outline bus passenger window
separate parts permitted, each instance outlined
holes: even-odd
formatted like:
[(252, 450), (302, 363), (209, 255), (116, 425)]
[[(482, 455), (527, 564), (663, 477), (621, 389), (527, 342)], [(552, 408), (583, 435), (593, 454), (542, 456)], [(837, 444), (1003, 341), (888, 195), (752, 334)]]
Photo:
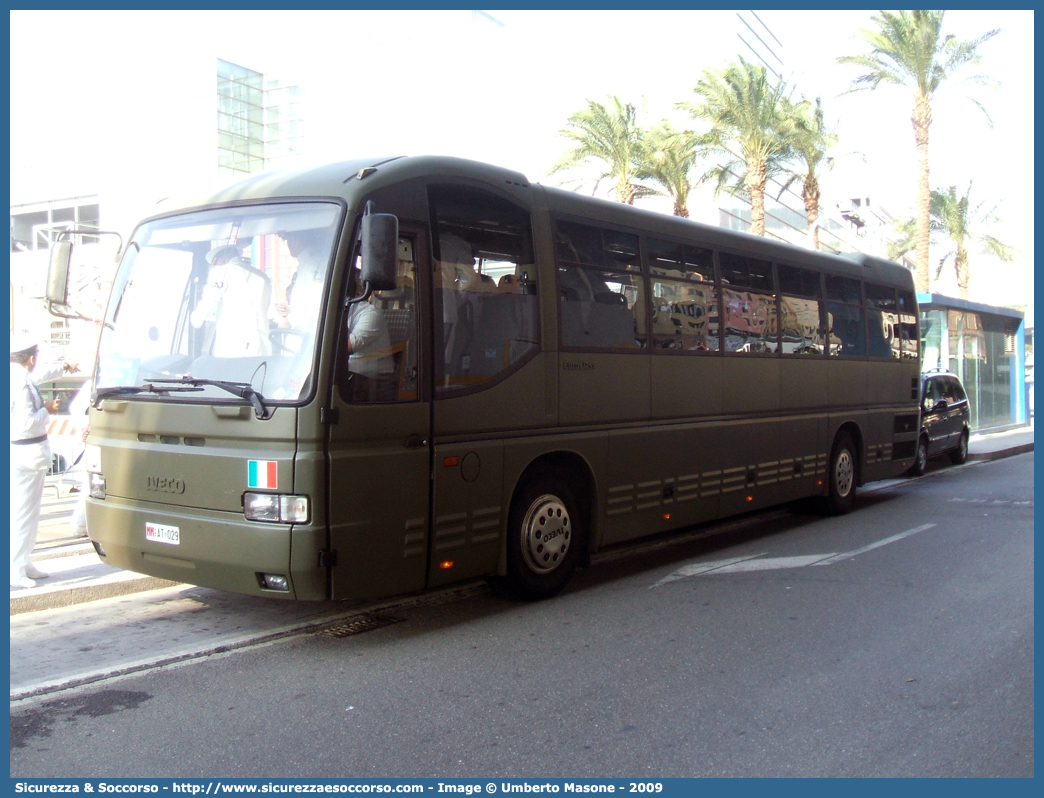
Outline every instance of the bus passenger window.
[(844, 305), (836, 303), (828, 303), (828, 316), (830, 323), (829, 353), (833, 356), (849, 356), (866, 357), (866, 339), (861, 307), (852, 305)]
[(562, 345), (575, 347), (607, 349), (639, 349), (646, 345), (644, 281), (640, 274), (638, 236), (625, 232), (555, 220), (555, 237), (559, 303)]
[(899, 318), (896, 313), (884, 312), (871, 308), (866, 308), (867, 320), (869, 356), (875, 358), (897, 359), (901, 358), (901, 344)]
[(562, 345), (588, 348), (636, 349), (645, 347), (644, 282), (639, 274), (611, 272), (567, 266), (558, 268)]
[(724, 351), (740, 353), (776, 352), (778, 344), (778, 326), (774, 295), (758, 293), (741, 289), (734, 289), (726, 285), (723, 289), (725, 316)]
[(710, 283), (714, 282), (713, 254), (711, 250), (671, 242), (650, 237), (645, 240), (651, 274)]
[(458, 186), (433, 186), (428, 189), (435, 229), (434, 311), (435, 315), (435, 383), (437, 395), (479, 386), (512, 369), (539, 350), (539, 299), (536, 293), (535, 269), (529, 214), (508, 201), (484, 191)]
[(653, 348), (659, 350), (697, 352), (718, 350), (718, 293), (714, 284), (653, 279), (652, 284), (653, 332)]
[(778, 348), (779, 332), (773, 281), (772, 264), (766, 261), (721, 251), (719, 256), (724, 304), (724, 352), (746, 353), (776, 352)]
[(850, 304), (857, 305), (862, 303), (860, 280), (827, 274), (825, 278), (827, 296), (828, 300)]
[(901, 356), (903, 360), (920, 360), (920, 342), (918, 334), (917, 320), (916, 316), (904, 314), (900, 314)]
[(817, 300), (783, 295), (781, 299), (780, 307), (781, 345), (783, 354), (822, 355), (826, 346), (826, 336), (821, 317), (821, 303)]

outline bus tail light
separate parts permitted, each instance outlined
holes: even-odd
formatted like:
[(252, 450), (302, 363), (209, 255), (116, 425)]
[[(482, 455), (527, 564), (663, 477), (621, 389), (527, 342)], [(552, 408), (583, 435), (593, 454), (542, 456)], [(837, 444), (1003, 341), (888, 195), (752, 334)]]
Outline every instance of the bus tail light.
[(279, 523), (307, 523), (310, 515), (310, 504), (308, 496), (246, 492), (243, 497), (244, 515), (249, 520)]

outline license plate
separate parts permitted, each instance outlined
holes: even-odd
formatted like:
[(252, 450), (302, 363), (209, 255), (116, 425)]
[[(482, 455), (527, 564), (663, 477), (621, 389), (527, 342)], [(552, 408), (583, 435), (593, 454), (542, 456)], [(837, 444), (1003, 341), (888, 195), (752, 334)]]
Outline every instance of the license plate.
[(150, 541), (172, 545), (179, 545), (180, 541), (180, 532), (178, 527), (168, 526), (146, 522), (145, 529), (145, 533), (146, 539)]

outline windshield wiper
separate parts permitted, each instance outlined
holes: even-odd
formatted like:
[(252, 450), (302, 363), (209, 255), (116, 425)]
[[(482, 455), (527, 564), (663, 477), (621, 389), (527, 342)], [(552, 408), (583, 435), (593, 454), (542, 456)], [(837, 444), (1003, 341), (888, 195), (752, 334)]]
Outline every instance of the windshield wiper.
[[(179, 386), (189, 386), (175, 388), (159, 387), (159, 390), (202, 390), (201, 386), (213, 386), (224, 390), (232, 394), (248, 400), (253, 407), (257, 418), (261, 419), (265, 417), (266, 411), (263, 401), (263, 396), (248, 383), (217, 380), (193, 377), (188, 374), (177, 378), (171, 378), (153, 379), (151, 383), (172, 383)], [(146, 383), (146, 388), (151, 387)]]
[[(145, 383), (139, 387), (130, 385), (109, 387), (99, 389), (95, 392), (92, 404), (98, 410), (103, 399), (119, 395), (131, 395), (143, 393), (153, 393), (157, 395), (172, 392), (182, 392), (203, 391), (202, 387), (196, 387), (188, 384), (183, 387), (167, 386), (157, 386), (151, 383)], [(153, 382), (160, 382), (163, 380), (157, 380)]]

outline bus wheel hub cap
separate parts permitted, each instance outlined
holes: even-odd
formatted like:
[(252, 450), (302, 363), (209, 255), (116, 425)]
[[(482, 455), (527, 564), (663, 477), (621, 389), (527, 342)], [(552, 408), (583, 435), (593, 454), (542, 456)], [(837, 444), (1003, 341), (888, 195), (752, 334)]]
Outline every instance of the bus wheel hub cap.
[(560, 499), (552, 495), (544, 495), (534, 501), (527, 512), (522, 525), (522, 551), (527, 565), (534, 573), (543, 574), (551, 572), (561, 564), (568, 550), (571, 540), (571, 525), (568, 511)]
[(853, 461), (849, 452), (846, 450), (841, 452), (838, 458), (836, 468), (836, 484), (839, 495), (843, 496), (847, 496), (852, 487), (854, 475)]

